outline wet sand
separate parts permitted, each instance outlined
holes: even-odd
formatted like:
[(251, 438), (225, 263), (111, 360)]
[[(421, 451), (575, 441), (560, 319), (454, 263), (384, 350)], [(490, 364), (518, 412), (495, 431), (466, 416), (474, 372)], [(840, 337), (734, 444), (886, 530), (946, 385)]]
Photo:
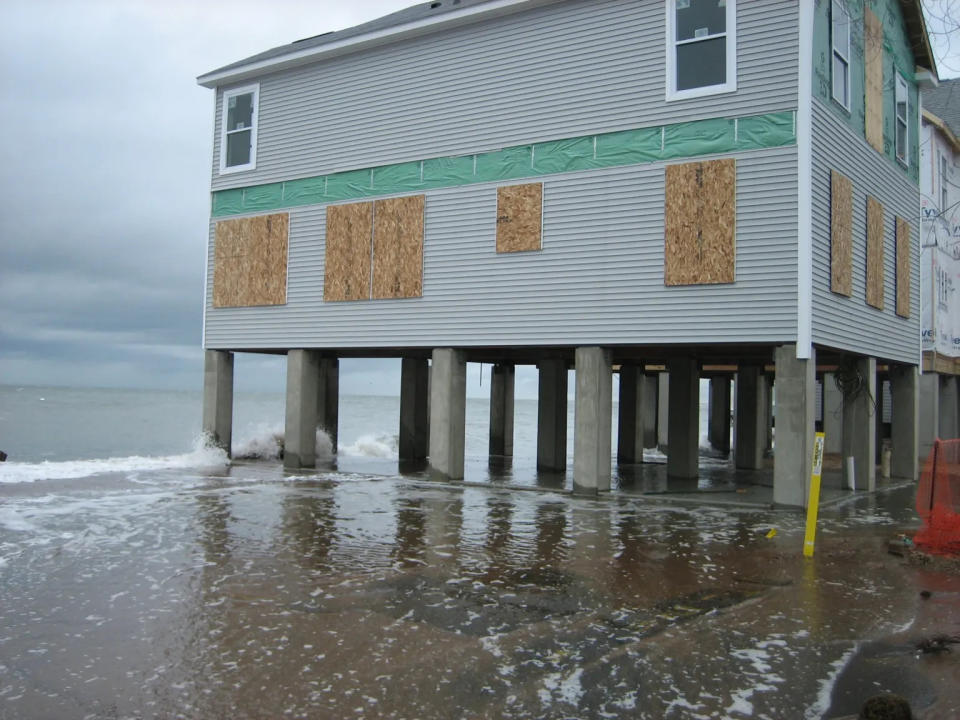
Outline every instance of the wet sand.
[(800, 557), (804, 518), (800, 513), (673, 502), (623, 493), (589, 501), (562, 494), (344, 474), (292, 479), (270, 464), (237, 466), (219, 475), (153, 472), (140, 478), (117, 475), (0, 487), (0, 717), (5, 718), (378, 718), (742, 718), (820, 718), (855, 713), (866, 697), (885, 690), (906, 694), (920, 718), (960, 717), (960, 653), (921, 655), (913, 649), (921, 638), (937, 633), (960, 634), (960, 577), (909, 564), (885, 551), (888, 539), (917, 525), (908, 487), (824, 510), (815, 559)]

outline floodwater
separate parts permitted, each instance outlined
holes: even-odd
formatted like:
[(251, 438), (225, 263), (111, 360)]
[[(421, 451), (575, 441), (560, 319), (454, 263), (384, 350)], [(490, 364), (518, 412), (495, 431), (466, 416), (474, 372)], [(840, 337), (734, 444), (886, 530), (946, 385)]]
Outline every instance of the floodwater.
[(821, 718), (854, 713), (868, 696), (887, 690), (907, 694), (920, 718), (960, 717), (960, 653), (918, 654), (915, 643), (934, 634), (960, 635), (960, 578), (911, 565), (885, 551), (887, 540), (916, 526), (910, 487), (825, 510), (814, 560), (801, 558), (803, 518), (799, 513), (683, 504), (620, 493), (589, 501), (553, 491), (505, 489), (346, 473), (286, 477), (276, 463), (252, 463), (217, 469), (106, 473), (83, 478), (0, 485), (0, 718), (44, 718)]

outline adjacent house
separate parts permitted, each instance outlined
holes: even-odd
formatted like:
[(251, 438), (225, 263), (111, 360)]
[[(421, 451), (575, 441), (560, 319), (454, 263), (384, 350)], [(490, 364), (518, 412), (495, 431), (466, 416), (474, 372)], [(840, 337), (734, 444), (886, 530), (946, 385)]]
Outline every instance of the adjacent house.
[(338, 358), (403, 357), (401, 456), (428, 457), (438, 474), (462, 478), (465, 362), (493, 362), (491, 451), (509, 455), (513, 367), (533, 363), (540, 373), (539, 466), (566, 467), (567, 369), (576, 368), (574, 487), (583, 493), (609, 489), (611, 474), (611, 372), (621, 372), (619, 460), (639, 463), (653, 368), (668, 370), (668, 473), (679, 478), (698, 473), (698, 379), (713, 374), (729, 406), (731, 372), (736, 374), (735, 458), (738, 467), (759, 468), (767, 440), (766, 373), (773, 371), (776, 421), (774, 495), (779, 504), (805, 504), (823, 371), (839, 374), (844, 388), (842, 446), (860, 488), (875, 482), (877, 379), (891, 382), (894, 475), (915, 477), (920, 350), (920, 88), (937, 82), (920, 0), (434, 0), (353, 28), (300, 40), (204, 74), (197, 81), (216, 93), (204, 338), (206, 358), (205, 429), (229, 448), (233, 352), (281, 353), (288, 355), (287, 465), (312, 466), (316, 423), (335, 431)]
[(960, 79), (941, 81), (938, 87), (923, 91), (923, 109), (920, 144), (921, 230), (921, 264), (923, 356), (923, 375), (921, 383), (921, 453), (929, 449), (935, 437), (954, 438), (960, 436), (960, 418), (958, 414), (958, 376), (960, 372), (960, 208), (960, 97)]

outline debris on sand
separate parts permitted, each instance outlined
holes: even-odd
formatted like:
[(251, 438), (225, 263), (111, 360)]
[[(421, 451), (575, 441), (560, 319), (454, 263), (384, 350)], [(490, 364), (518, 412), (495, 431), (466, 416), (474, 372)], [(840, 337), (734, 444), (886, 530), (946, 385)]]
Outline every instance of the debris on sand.
[(943, 634), (939, 634), (929, 638), (925, 638), (917, 643), (917, 651), (922, 654), (939, 654), (953, 652), (949, 645), (956, 644), (960, 644), (960, 636), (950, 636)]
[(910, 706), (907, 700), (901, 696), (892, 693), (875, 696), (866, 701), (858, 716), (858, 720), (912, 720), (913, 716)]

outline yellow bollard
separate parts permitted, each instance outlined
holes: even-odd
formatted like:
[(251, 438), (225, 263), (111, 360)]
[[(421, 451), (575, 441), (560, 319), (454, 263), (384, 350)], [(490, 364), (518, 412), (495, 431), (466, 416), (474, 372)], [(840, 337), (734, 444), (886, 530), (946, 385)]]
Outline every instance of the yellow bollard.
[(816, 432), (813, 456), (813, 466), (808, 503), (806, 529), (803, 551), (803, 555), (808, 558), (813, 556), (814, 550), (816, 529), (819, 501), (824, 445), (824, 432)]

